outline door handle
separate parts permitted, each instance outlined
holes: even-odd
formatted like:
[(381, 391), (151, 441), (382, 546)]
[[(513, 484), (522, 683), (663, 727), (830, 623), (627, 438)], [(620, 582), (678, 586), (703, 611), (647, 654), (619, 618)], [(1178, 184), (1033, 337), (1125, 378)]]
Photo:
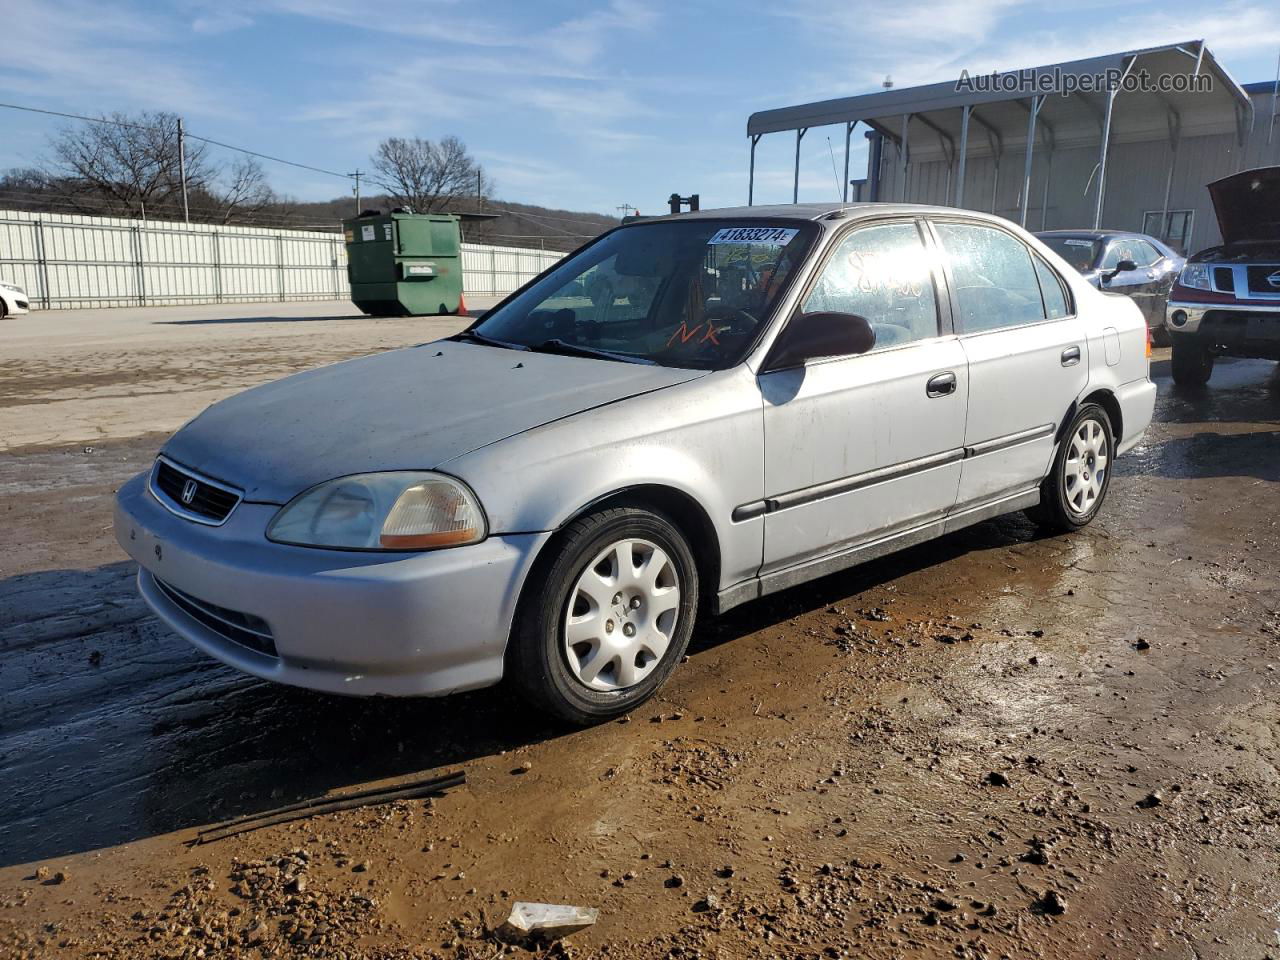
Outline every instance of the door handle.
[(1064, 350), (1061, 355), (1061, 362), (1062, 366), (1067, 367), (1075, 365), (1079, 363), (1081, 359), (1081, 350), (1079, 346), (1073, 346)]
[(945, 372), (931, 377), (927, 383), (926, 392), (928, 397), (933, 398), (943, 397), (955, 393), (957, 386), (957, 379), (954, 372)]

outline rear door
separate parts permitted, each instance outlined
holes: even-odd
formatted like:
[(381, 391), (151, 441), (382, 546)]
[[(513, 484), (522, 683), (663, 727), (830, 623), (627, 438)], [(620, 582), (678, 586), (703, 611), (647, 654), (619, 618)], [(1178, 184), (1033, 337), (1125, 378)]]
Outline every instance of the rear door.
[(1087, 344), (1083, 325), (1074, 312), (1068, 288), (1054, 270), (1018, 237), (993, 224), (941, 219), (934, 221), (953, 298), (955, 323), (969, 368), (969, 393), (964, 458), (957, 499), (957, 510), (993, 502), (1034, 488), (1049, 470), (1058, 425), (1088, 381)]
[(766, 499), (764, 573), (855, 546), (944, 515), (954, 503), (960, 474), (968, 380), (964, 352), (951, 332), (935, 256), (922, 223), (910, 218), (857, 226), (836, 243), (801, 304), (801, 312), (843, 312), (867, 317), (877, 334), (876, 346), (866, 354), (812, 361), (806, 365), (763, 373), (758, 380), (764, 398)]

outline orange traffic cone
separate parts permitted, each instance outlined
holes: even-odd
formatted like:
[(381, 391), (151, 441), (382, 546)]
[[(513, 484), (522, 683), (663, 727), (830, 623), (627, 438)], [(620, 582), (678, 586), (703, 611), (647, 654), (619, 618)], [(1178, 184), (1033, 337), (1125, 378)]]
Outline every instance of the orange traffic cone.
[(460, 316), (469, 316), (465, 302), (464, 296), (460, 293), (458, 309), (457, 314)]

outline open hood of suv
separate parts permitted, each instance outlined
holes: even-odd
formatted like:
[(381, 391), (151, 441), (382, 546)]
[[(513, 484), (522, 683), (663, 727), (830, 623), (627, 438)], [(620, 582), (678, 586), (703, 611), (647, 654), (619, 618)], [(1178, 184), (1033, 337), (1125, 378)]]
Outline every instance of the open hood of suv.
[(1228, 245), (1244, 243), (1280, 242), (1280, 165), (1245, 171), (1210, 183), (1208, 187), (1218, 220), (1224, 244)]

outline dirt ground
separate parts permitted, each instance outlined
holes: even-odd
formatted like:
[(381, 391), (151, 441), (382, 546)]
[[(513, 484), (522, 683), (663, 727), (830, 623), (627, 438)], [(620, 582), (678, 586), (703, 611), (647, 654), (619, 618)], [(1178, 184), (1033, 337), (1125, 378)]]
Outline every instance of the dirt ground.
[[(490, 934), (516, 899), (599, 907), (599, 922), (544, 954), (580, 957), (825, 957), (1280, 958), (1280, 675), (1280, 378), (1273, 363), (1221, 361), (1208, 390), (1181, 394), (1170, 385), (1166, 353), (1157, 351), (1158, 423), (1119, 468), (1100, 520), (1074, 536), (1043, 538), (1021, 517), (1005, 518), (744, 607), (703, 626), (664, 694), (622, 722), (569, 731), (531, 714), (500, 690), (425, 701), (359, 701), (282, 688), (242, 676), (200, 655), (148, 616), (110, 531), (110, 497), (123, 480), (147, 466), (163, 436), (214, 397), (298, 368), (434, 336), (421, 321), (280, 320), (271, 316), (161, 327), (160, 310), (122, 324), (124, 339), (90, 331), (41, 343), (34, 316), (0, 341), (0, 715), (0, 957), (491, 957), (527, 954)], [(198, 828), (283, 803), (462, 769), (468, 783), (437, 797), (327, 815), (189, 848)]]

